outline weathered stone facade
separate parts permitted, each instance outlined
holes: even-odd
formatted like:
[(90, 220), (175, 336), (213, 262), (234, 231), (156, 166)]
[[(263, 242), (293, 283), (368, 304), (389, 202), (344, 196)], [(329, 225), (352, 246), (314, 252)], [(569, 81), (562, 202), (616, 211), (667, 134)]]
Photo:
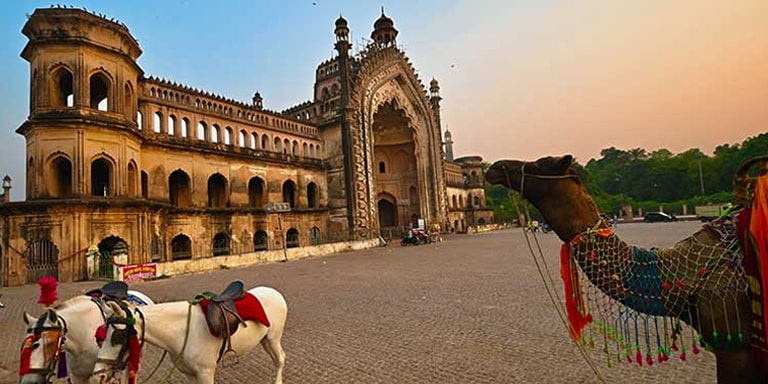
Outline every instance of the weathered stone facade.
[[(422, 218), (427, 225), (462, 230), (481, 221), (492, 222), (491, 212), (485, 208), (482, 180), (467, 175), (482, 174), (479, 157), (466, 162), (444, 159), (440, 123), (439, 86), (433, 79), (428, 93), (405, 54), (396, 45), (394, 23), (384, 15), (375, 22), (371, 45), (351, 56), (346, 19), (336, 21), (336, 57), (318, 65), (314, 99), (280, 113), (264, 110), (259, 93), (247, 104), (165, 80), (145, 76), (136, 61), (142, 49), (124, 25), (83, 10), (68, 8), (36, 9), (21, 31), (30, 39), (21, 56), (30, 63), (30, 115), (17, 131), (27, 139), (26, 201), (0, 204), (2, 244), (0, 284), (13, 285), (36, 281), (41, 275), (52, 274), (65, 281), (89, 279), (86, 263), (87, 248), (97, 245), (102, 255), (122, 255), (128, 264), (169, 263), (228, 255), (252, 255), (257, 262), (261, 252), (339, 242), (373, 243), (383, 228), (408, 226)], [(268, 203), (288, 202), (291, 212), (276, 214), (264, 210)], [(449, 197), (459, 197), (469, 205), (450, 204)]]

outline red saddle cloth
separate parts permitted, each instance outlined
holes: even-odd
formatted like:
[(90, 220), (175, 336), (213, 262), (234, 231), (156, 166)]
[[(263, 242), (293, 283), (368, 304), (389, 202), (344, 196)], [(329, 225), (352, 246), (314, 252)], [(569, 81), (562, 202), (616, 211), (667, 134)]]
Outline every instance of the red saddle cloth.
[(744, 256), (745, 271), (750, 283), (749, 295), (752, 302), (752, 320), (753, 328), (750, 336), (751, 340), (753, 358), (765, 372), (768, 372), (768, 305), (768, 293), (766, 289), (768, 285), (768, 177), (762, 175), (756, 182), (752, 206), (742, 211), (737, 222), (737, 231), (739, 235)]
[[(240, 316), (243, 320), (249, 320), (262, 323), (269, 328), (270, 323), (262, 305), (256, 297), (247, 291), (242, 300), (235, 301), (235, 306)], [(209, 300), (204, 299), (199, 302), (203, 314), (207, 314), (207, 308), (209, 304)], [(209, 324), (208, 323), (209, 330), (213, 334)]]

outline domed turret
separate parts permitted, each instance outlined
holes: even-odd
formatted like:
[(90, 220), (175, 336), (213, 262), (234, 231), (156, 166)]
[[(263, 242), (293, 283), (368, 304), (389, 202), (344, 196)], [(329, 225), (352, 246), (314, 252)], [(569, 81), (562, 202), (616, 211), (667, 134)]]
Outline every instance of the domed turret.
[(375, 45), (381, 47), (394, 46), (396, 43), (396, 39), (398, 32), (394, 27), (394, 23), (392, 19), (388, 17), (384, 14), (384, 9), (382, 6), (382, 12), (380, 17), (374, 22), (374, 30), (371, 35), (371, 39), (373, 39)]
[(334, 34), (335, 32), (337, 42), (340, 41), (348, 41), (349, 30), (347, 20), (340, 15), (338, 19), (336, 20), (335, 25), (335, 29)]

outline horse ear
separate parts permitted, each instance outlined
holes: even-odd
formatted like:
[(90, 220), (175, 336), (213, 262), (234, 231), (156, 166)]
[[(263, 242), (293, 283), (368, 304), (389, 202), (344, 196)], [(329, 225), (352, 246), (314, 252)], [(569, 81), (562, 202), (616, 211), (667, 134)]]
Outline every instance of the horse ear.
[(56, 323), (58, 319), (58, 315), (56, 313), (53, 309), (49, 309), (48, 312), (48, 320), (52, 323)]
[(23, 315), (23, 319), (26, 324), (29, 325), (30, 325), (38, 320), (32, 316), (25, 311)]
[(121, 308), (119, 304), (114, 301), (108, 301), (107, 303), (110, 308), (114, 314), (118, 315), (120, 317), (125, 317), (125, 315)]

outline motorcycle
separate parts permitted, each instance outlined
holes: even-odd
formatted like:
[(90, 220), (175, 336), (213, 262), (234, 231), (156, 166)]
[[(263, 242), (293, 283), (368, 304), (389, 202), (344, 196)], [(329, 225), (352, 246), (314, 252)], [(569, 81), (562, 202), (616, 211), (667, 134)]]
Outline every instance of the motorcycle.
[(422, 241), (418, 236), (413, 233), (413, 231), (409, 231), (409, 232), (404, 233), (402, 237), (401, 244), (402, 246), (411, 245), (419, 245), (423, 242)]

